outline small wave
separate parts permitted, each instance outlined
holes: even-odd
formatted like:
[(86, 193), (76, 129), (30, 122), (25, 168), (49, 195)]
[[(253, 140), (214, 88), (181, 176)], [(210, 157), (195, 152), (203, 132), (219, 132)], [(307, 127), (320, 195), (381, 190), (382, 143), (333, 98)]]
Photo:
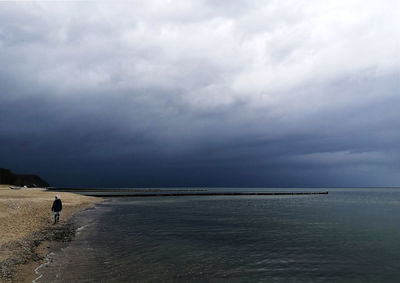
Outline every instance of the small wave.
[(45, 256), (45, 262), (37, 267), (34, 271), (36, 275), (40, 275), (38, 277), (33, 280), (32, 279), (32, 283), (37, 283), (43, 276), (43, 274), (39, 273), (39, 269), (40, 269), (45, 266), (49, 265), (52, 261), (52, 256), (56, 255), (52, 252), (51, 252)]
[(76, 229), (76, 235), (78, 235), (85, 229), (89, 226), (91, 225), (89, 224), (85, 224), (87, 225), (84, 225)]

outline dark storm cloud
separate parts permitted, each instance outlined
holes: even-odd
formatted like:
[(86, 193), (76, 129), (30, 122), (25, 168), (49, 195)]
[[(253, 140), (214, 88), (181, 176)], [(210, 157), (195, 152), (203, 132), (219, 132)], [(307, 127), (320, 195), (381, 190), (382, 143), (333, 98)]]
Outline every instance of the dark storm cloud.
[(53, 185), (128, 186), (366, 186), (397, 184), (400, 155), (397, 145), (400, 141), (398, 108), (399, 102), (399, 55), (393, 40), (398, 38), (394, 2), (384, 7), (375, 1), (351, 2), (339, 1), (328, 5), (313, 1), (305, 3), (290, 1), (236, 1), (229, 4), (216, 4), (212, 1), (149, 2), (120, 2), (112, 6), (102, 2), (72, 2), (0, 3), (0, 143), (1, 165), (20, 173), (29, 172), (40, 174)]

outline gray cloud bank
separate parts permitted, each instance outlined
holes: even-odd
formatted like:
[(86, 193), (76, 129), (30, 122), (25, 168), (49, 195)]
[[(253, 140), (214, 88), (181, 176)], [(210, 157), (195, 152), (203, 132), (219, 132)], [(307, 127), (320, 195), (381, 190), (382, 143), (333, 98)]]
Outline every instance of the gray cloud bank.
[(54, 185), (91, 186), (398, 186), (400, 178), (400, 133), (399, 18), (395, 15), (400, 8), (396, 1), (340, 1), (329, 3), (318, 1), (229, 1), (216, 3), (211, 1), (139, 1), (110, 3), (102, 2), (0, 2), (0, 165), (21, 173), (37, 173)]

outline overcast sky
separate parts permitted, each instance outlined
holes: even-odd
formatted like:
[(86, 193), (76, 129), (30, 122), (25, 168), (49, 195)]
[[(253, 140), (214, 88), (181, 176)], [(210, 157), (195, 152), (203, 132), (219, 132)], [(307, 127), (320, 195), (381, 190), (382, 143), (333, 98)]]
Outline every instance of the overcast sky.
[(275, 186), (321, 187), (341, 186), (400, 186), (400, 1), (351, 0), (257, 1), (146, 1), (124, 2), (0, 2), (0, 166), (18, 173), (36, 173), (55, 186)]

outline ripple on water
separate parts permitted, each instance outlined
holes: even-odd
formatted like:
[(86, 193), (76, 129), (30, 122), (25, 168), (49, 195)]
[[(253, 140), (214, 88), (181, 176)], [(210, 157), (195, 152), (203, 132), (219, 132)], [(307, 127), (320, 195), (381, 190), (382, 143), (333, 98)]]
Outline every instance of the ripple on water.
[[(135, 200), (127, 199), (115, 200), (94, 211), (82, 214), (76, 220), (92, 219), (90, 225), (84, 226), (69, 247), (56, 254), (54, 261), (48, 265), (40, 282), (63, 282), (67, 281), (96, 282), (103, 280), (109, 282), (158, 282), (217, 281), (224, 280), (240, 282), (267, 281), (285, 282), (289, 281), (308, 282), (315, 280), (323, 282), (350, 281), (365, 281), (376, 282), (400, 277), (400, 264), (397, 259), (400, 249), (397, 244), (400, 228), (396, 224), (400, 219), (400, 207), (394, 202), (389, 202), (386, 195), (381, 196), (376, 192), (339, 190), (328, 195), (307, 197), (255, 198), (228, 197), (220, 198), (179, 198)], [(400, 197), (399, 191), (389, 191), (392, 196)]]

